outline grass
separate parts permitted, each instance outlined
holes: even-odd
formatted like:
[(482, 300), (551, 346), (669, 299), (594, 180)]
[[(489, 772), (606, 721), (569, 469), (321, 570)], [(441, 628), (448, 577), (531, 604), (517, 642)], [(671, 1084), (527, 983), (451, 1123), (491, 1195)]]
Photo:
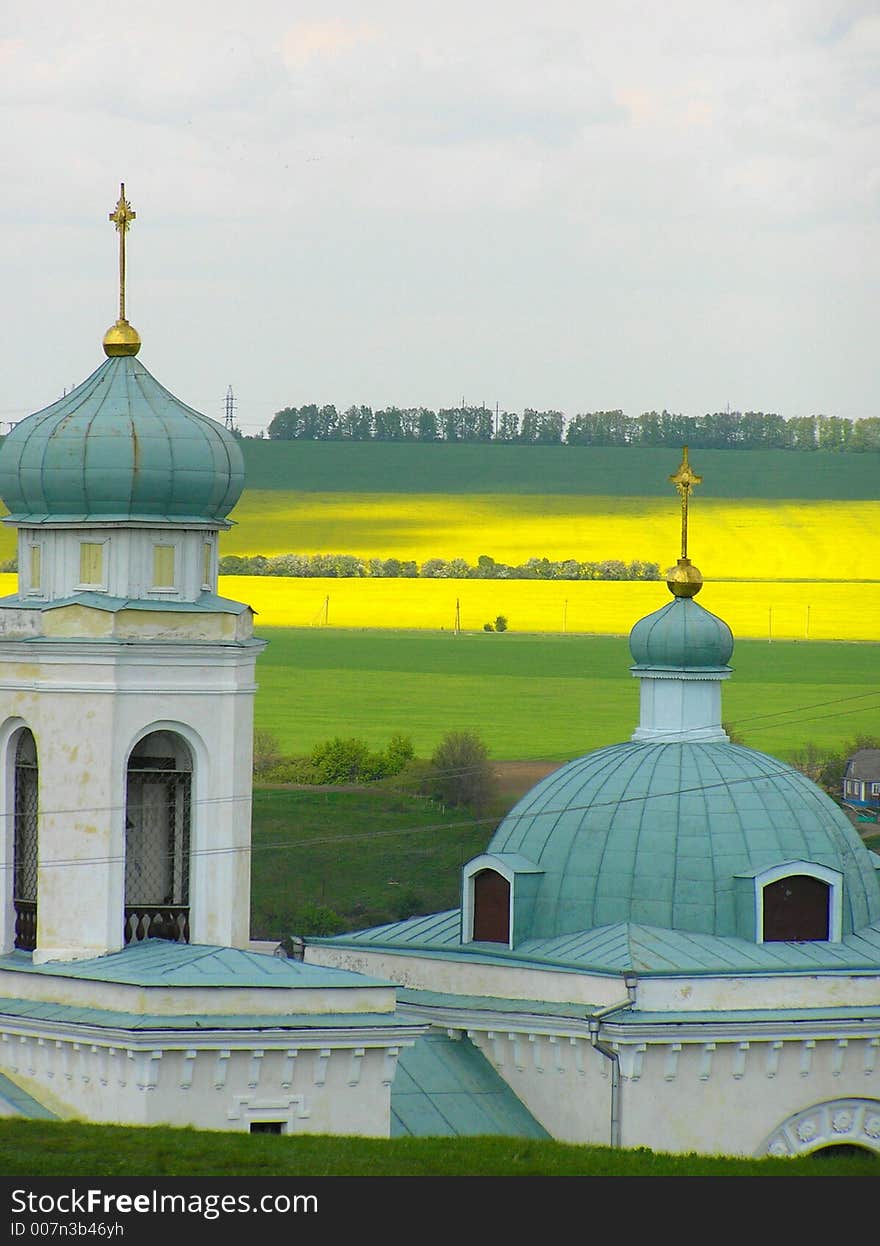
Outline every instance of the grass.
[(157, 1127), (140, 1128), (72, 1123), (0, 1120), (0, 1148), (3, 1176), (92, 1178), (99, 1177), (207, 1177), (310, 1178), (330, 1176), (583, 1176), (761, 1176), (766, 1177), (879, 1176), (880, 1162), (871, 1154), (777, 1160), (668, 1155), (644, 1149), (623, 1150), (512, 1138), (439, 1138), (376, 1140), (346, 1137), (272, 1137)]
[[(360, 736), (377, 750), (397, 731), (411, 736), (418, 756), (429, 757), (446, 730), (469, 729), (481, 735), (495, 759), (533, 758), (563, 760), (630, 737), (638, 718), (638, 687), (629, 672), (631, 660), (625, 638), (607, 637), (348, 631), (329, 629), (259, 629), (270, 643), (258, 664), (257, 725), (275, 731), (285, 752), (304, 756), (317, 743), (336, 735)], [(752, 746), (786, 758), (808, 742), (836, 750), (857, 734), (879, 734), (878, 646), (869, 644), (739, 642), (734, 653), (735, 675), (723, 686), (724, 716)]]
[(466, 811), (446, 810), (427, 801), (395, 794), (378, 784), (355, 791), (310, 791), (260, 787), (254, 791), (251, 932), (255, 939), (276, 939), (303, 931), (303, 918), (318, 906), (329, 908), (343, 920), (339, 929), (364, 928), (420, 913), (440, 911), (457, 905), (461, 866), (484, 849), (498, 818), (476, 823)]

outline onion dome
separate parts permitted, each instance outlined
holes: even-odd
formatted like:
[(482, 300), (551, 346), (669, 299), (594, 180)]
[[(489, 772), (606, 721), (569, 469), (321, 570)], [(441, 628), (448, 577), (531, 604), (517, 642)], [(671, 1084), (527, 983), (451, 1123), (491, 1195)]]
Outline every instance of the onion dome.
[(662, 667), (682, 669), (709, 668), (715, 669), (727, 667), (735, 645), (732, 632), (726, 623), (694, 601), (691, 597), (677, 596), (665, 606), (639, 620), (632, 629), (629, 639), (630, 650), (635, 664), (641, 667)]
[(18, 423), (0, 447), (0, 493), (14, 523), (37, 523), (99, 521), (171, 521), (221, 524), (239, 499), (244, 485), (244, 463), (236, 438), (220, 424), (183, 404), (161, 385), (133, 355), (111, 355), (86, 381), (54, 404)]
[(842, 876), (842, 931), (843, 935), (880, 920), (880, 885), (871, 855), (841, 809), (805, 776), (777, 758), (729, 743), (626, 743), (600, 749), (566, 765), (535, 786), (504, 818), (488, 847), (488, 854), (518, 854), (538, 867), (535, 890), (522, 895), (516, 923), (524, 938), (550, 938), (622, 922), (728, 937), (743, 933), (743, 899), (750, 919), (755, 873), (797, 861), (808, 861)]

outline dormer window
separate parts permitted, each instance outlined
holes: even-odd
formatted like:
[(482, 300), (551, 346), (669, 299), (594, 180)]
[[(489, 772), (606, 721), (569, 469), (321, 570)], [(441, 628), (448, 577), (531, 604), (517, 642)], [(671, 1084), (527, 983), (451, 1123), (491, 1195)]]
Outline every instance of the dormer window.
[(842, 935), (842, 875), (837, 871), (810, 862), (792, 861), (763, 871), (755, 876), (756, 932), (758, 942), (786, 942), (839, 941)]

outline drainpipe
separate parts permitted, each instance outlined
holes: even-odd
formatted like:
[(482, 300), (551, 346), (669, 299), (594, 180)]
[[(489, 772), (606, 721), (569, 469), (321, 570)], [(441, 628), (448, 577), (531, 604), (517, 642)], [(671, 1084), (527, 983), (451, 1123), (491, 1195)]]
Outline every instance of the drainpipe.
[(613, 1148), (619, 1148), (621, 1132), (620, 1107), (620, 1082), (619, 1053), (599, 1038), (601, 1022), (613, 1014), (633, 1006), (636, 999), (637, 977), (627, 975), (624, 980), (627, 991), (626, 1000), (597, 1011), (587, 1018), (591, 1046), (611, 1062), (611, 1083), (609, 1145)]

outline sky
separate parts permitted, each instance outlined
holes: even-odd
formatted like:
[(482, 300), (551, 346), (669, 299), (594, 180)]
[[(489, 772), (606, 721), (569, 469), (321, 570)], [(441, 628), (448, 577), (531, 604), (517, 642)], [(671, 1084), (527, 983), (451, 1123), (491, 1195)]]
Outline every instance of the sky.
[(179, 399), (222, 421), (230, 386), (241, 431), (256, 435), (282, 407), (318, 403), (446, 407), (465, 403), (509, 410), (669, 410), (691, 415), (726, 409), (866, 417), (879, 415), (876, 314), (880, 292), (880, 0), (653, 0), (518, 0), (325, 2), (150, 0), (131, 6), (54, 0), (45, 5), (6, 5), (0, 19), (0, 120), (3, 316), (0, 421), (13, 422), (53, 401), (102, 363), (101, 339), (117, 315), (117, 235), (109, 219), (123, 182), (137, 217), (127, 238), (127, 316), (144, 340), (139, 359)]

